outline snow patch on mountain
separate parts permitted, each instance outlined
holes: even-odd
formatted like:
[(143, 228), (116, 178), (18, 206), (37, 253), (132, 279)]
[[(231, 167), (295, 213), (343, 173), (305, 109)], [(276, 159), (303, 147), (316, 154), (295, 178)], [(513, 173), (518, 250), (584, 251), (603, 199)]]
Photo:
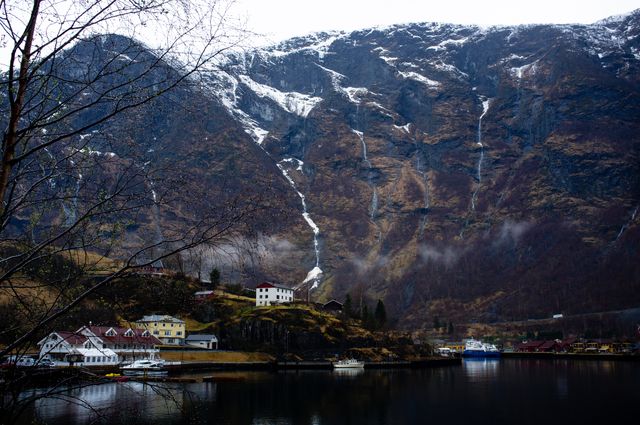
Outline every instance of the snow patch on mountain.
[(304, 162), (296, 158), (290, 157), (292, 158), (286, 158), (279, 162), (284, 163), (289, 163), (294, 165), (296, 170), (302, 172), (303, 168)]
[(449, 46), (461, 46), (466, 43), (469, 39), (469, 37), (462, 37), (464, 38), (456, 39), (449, 39), (442, 41), (436, 45), (431, 46), (427, 47), (427, 50), (433, 50), (438, 51), (447, 50)]
[(343, 89), (344, 92), (352, 103), (360, 103), (362, 99), (365, 95), (369, 93), (368, 89), (361, 87), (347, 87)]
[(394, 124), (393, 127), (398, 130), (406, 132), (408, 134), (410, 134), (410, 129), (411, 123), (408, 123), (403, 126), (399, 126)]
[(437, 81), (432, 80), (418, 73), (410, 71), (406, 72), (398, 71), (401, 76), (406, 79), (409, 79), (417, 81), (426, 85), (430, 88), (434, 89), (440, 87), (441, 83)]
[(267, 85), (256, 82), (246, 75), (239, 75), (240, 82), (248, 87), (257, 95), (262, 98), (267, 98), (272, 100), (277, 103), (280, 107), (290, 113), (306, 118), (310, 112), (318, 103), (323, 99), (319, 97), (315, 97), (296, 92), (283, 92)]
[(444, 62), (441, 60), (436, 61), (432, 61), (428, 64), (437, 70), (453, 74), (458, 78), (463, 77), (468, 79), (469, 75), (459, 69), (455, 66)]
[(510, 74), (519, 80), (521, 80), (525, 77), (531, 77), (535, 75), (537, 71), (537, 65), (538, 61), (537, 61), (518, 67), (513, 67), (509, 69)]
[(330, 54), (330, 49), (333, 43), (338, 40), (347, 36), (345, 32), (334, 32), (332, 33), (319, 33), (313, 34), (303, 37), (299, 37), (286, 41), (275, 46), (264, 50), (265, 53), (274, 57), (282, 57), (297, 53), (308, 51), (316, 53), (320, 59), (324, 59), (325, 55)]

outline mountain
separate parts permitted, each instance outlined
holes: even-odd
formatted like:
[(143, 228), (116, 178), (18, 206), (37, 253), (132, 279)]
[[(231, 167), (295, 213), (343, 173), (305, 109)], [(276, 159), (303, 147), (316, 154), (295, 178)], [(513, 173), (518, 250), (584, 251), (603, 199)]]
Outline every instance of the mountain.
[[(640, 303), (640, 11), (588, 25), (541, 25), (484, 28), (433, 23), (402, 25), (345, 33), (319, 33), (248, 52), (230, 54), (199, 80), (192, 79), (133, 113), (118, 117), (83, 139), (88, 152), (112, 152), (116, 157), (155, 167), (158, 178), (182, 177), (175, 195), (183, 201), (198, 200), (190, 211), (224, 205), (225, 193), (257, 192), (287, 214), (263, 214), (245, 238), (263, 260), (258, 263), (219, 259), (205, 265), (222, 267), (223, 278), (254, 285), (266, 277), (297, 287), (317, 300), (352, 298), (372, 302), (381, 297), (400, 328), (430, 327), (436, 316), (441, 322), (486, 323), (634, 308)], [(139, 60), (149, 54), (143, 46), (116, 36), (103, 36), (98, 42), (79, 43), (68, 55), (75, 63), (64, 72), (74, 71), (81, 64)], [(189, 207), (149, 213), (127, 231), (132, 243), (153, 236), (154, 221), (178, 222), (189, 215)], [(148, 76), (155, 85), (172, 74), (170, 63)], [(126, 55), (116, 46), (126, 44)]]
[[(640, 299), (639, 237), (640, 166), (640, 10), (591, 25), (539, 25), (485, 28), (431, 23), (404, 25), (346, 33), (324, 33), (288, 40), (278, 45), (228, 57), (221, 70), (210, 75), (212, 91), (280, 169), (292, 186), (290, 196), (300, 202), (297, 210), (311, 220), (280, 236), (308, 253), (305, 271), (317, 266), (324, 272), (315, 284), (314, 296), (326, 299), (364, 291), (371, 298), (384, 298), (404, 326), (420, 326), (438, 316), (455, 322), (496, 321), (635, 307)], [(300, 282), (305, 274), (299, 271), (285, 280), (292, 283)]]

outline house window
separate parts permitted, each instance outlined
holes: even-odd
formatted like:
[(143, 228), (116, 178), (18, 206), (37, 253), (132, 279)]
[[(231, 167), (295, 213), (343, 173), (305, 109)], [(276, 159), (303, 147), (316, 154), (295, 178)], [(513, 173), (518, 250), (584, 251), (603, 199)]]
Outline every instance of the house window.
[(153, 331), (154, 335), (159, 335), (159, 331), (157, 330), (155, 330)]
[(279, 299), (280, 298), (279, 295), (276, 295), (276, 299)]
[(177, 331), (176, 334), (178, 336), (182, 335), (182, 332), (181, 331)]
[(171, 335), (171, 331), (170, 330), (166, 330), (164, 334), (165, 336), (169, 336)]

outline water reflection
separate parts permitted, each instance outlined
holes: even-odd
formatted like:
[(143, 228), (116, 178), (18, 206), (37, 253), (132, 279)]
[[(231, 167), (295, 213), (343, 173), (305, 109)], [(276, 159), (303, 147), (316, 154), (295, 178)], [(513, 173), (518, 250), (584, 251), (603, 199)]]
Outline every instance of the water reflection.
[(181, 386), (169, 386), (165, 384), (154, 384), (137, 382), (115, 383), (97, 384), (68, 390), (55, 397), (37, 398), (45, 390), (35, 390), (24, 394), (25, 397), (32, 397), (36, 399), (34, 404), (36, 417), (44, 422), (55, 421), (72, 424), (80, 424), (93, 422), (99, 419), (127, 423), (131, 423), (132, 418), (144, 417), (144, 422), (151, 422), (162, 421), (175, 415), (183, 409), (187, 400), (191, 400), (194, 396), (202, 398), (215, 399), (216, 395), (216, 385), (211, 383), (199, 385), (197, 394), (187, 390)]
[(362, 368), (339, 368), (333, 370), (333, 374), (336, 376), (345, 377), (356, 377), (364, 373), (364, 369)]
[(152, 387), (137, 383), (112, 383), (68, 391), (62, 400), (38, 400), (30, 416), (26, 416), (22, 424), (41, 422), (53, 425), (100, 423), (115, 425), (120, 423), (164, 425), (175, 424), (210, 425), (343, 425), (395, 425), (433, 423), (469, 425), (469, 417), (484, 418), (493, 425), (525, 425), (581, 423), (626, 423), (624, 419), (634, 414), (640, 395), (640, 364), (634, 362), (609, 364), (581, 361), (466, 359), (462, 366), (415, 370), (315, 371), (289, 371), (276, 373), (252, 372), (213, 374), (218, 383), (166, 384)]
[(500, 359), (490, 358), (483, 359), (481, 358), (470, 358), (468, 359), (464, 359), (463, 364), (464, 371), (470, 382), (485, 382), (494, 379), (497, 375), (500, 364)]

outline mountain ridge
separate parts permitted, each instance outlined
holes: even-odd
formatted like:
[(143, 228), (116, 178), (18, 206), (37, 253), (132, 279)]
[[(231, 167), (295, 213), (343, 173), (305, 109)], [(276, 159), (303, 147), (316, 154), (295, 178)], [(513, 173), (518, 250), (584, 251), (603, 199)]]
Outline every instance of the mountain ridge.
[[(588, 25), (540, 25), (482, 28), (442, 24), (412, 24), (393, 26), (387, 31), (374, 29), (342, 33), (323, 33), (291, 40), (232, 59), (222, 68), (230, 76), (241, 75), (233, 93), (239, 97), (237, 107), (250, 117), (262, 136), (254, 139), (277, 160), (299, 165), (296, 184), (304, 186), (310, 213), (320, 228), (321, 254), (329, 290), (319, 289), (323, 298), (353, 290), (337, 282), (339, 274), (352, 275), (364, 263), (368, 273), (380, 274), (380, 264), (386, 265), (385, 280), (408, 280), (400, 270), (420, 261), (464, 256), (453, 252), (468, 252), (468, 248), (458, 246), (470, 234), (471, 243), (481, 244), (485, 233), (515, 235), (519, 241), (535, 225), (551, 219), (555, 226), (576, 226), (583, 239), (604, 247), (613, 241), (623, 226), (621, 217), (634, 210), (638, 201), (637, 141), (633, 121), (638, 114), (638, 15), (638, 10), (619, 21)], [(619, 195), (626, 212), (600, 232), (590, 232), (591, 225), (575, 218), (613, 194)], [(275, 96), (265, 92), (265, 86), (295, 99), (296, 94), (319, 99), (306, 114), (295, 114)], [(375, 296), (413, 292), (409, 283), (401, 291), (389, 284), (371, 284), (365, 291)], [(526, 200), (515, 190), (519, 179), (528, 174), (541, 183), (530, 189)], [(610, 164), (592, 175), (584, 170), (597, 162)], [(420, 254), (425, 245), (444, 244), (434, 253)], [(334, 192), (342, 187), (356, 196), (359, 202), (349, 202), (349, 195)], [(331, 222), (331, 213), (344, 215), (340, 225)], [(317, 199), (331, 200), (334, 211), (330, 212)], [(433, 227), (432, 241), (417, 238)], [(612, 121), (621, 123), (615, 129), (615, 142), (609, 133)], [(542, 175), (523, 171), (542, 167), (547, 171)], [(346, 173), (332, 180), (327, 172)], [(559, 211), (554, 217), (542, 212), (550, 209)], [(514, 171), (506, 160), (510, 159), (519, 165)], [(407, 235), (407, 224), (419, 231)], [(581, 143), (586, 134), (594, 142)], [(393, 187), (402, 186), (402, 197)], [(355, 273), (363, 282), (371, 279)]]
[[(159, 179), (179, 178), (180, 189), (165, 194), (183, 201), (196, 200), (192, 208), (209, 210), (231, 193), (262, 193), (270, 204), (288, 212), (262, 215), (245, 239), (263, 261), (214, 259), (190, 267), (193, 274), (206, 273), (211, 266), (221, 267), (225, 280), (255, 286), (262, 278), (285, 282), (316, 300), (341, 299), (348, 293), (356, 300), (383, 300), (400, 328), (429, 327), (435, 316), (452, 323), (494, 322), (636, 307), (640, 299), (639, 241), (640, 165), (640, 10), (618, 21), (588, 25), (481, 27), (430, 23), (302, 37), (251, 52), (229, 54), (217, 68), (184, 83), (173, 92), (82, 137), (87, 152), (113, 152), (116, 157), (155, 167)], [(174, 223), (190, 214), (189, 208), (180, 206), (141, 216), (127, 234), (133, 244), (153, 234), (157, 220)], [(72, 50), (78, 61), (98, 60), (88, 43), (85, 58)], [(132, 60), (116, 50), (101, 60)], [(147, 196), (157, 196), (150, 183), (146, 183)], [(171, 75), (170, 69), (148, 77)]]

